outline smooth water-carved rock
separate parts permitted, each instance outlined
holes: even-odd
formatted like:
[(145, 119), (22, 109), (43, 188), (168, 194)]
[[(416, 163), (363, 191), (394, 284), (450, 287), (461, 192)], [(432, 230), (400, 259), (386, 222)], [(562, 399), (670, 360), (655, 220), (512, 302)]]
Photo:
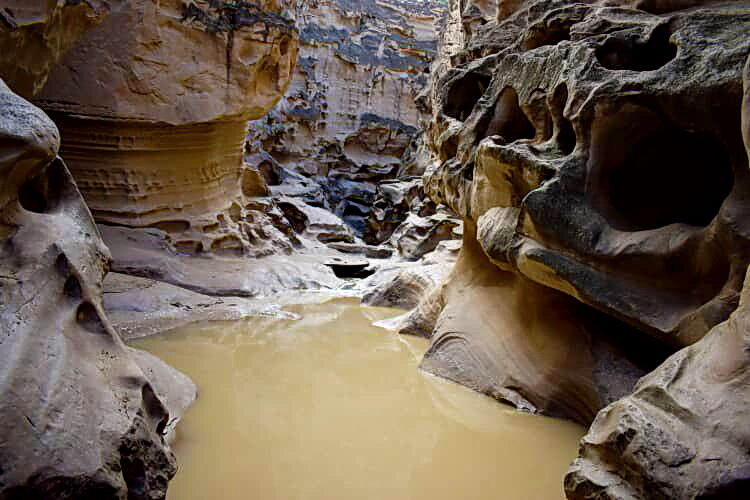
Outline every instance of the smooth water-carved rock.
[[(109, 266), (110, 256), (65, 164), (57, 155), (60, 136), (54, 124), (42, 111), (15, 95), (0, 81), (0, 295), (0, 357), (3, 361), (0, 370), (0, 464), (0, 498), (116, 499), (164, 499), (168, 482), (175, 472), (175, 460), (163, 438), (196, 394), (191, 381), (156, 359), (135, 358), (106, 319), (101, 302), (101, 281)], [(154, 381), (143, 370), (159, 374)]]
[[(747, 199), (750, 188), (747, 159), (739, 132), (742, 66), (749, 51), (750, 5), (746, 2), (704, 2), (697, 8), (682, 10), (682, 3), (606, 2), (609, 6), (561, 1), (527, 1), (496, 4), (493, 17), (464, 5), (462, 31), (458, 34), (454, 4), (446, 33), (449, 57), (440, 57), (432, 92), (433, 119), (424, 135), (434, 158), (425, 175), (424, 190), (436, 203), (445, 203), (465, 220), (464, 248), (480, 248), (465, 268), (492, 266), (561, 292), (633, 326), (632, 344), (643, 342), (636, 328), (672, 348), (692, 344), (727, 317), (736, 306), (750, 251)], [(488, 284), (453, 274), (441, 291), (426, 299), (413, 314), (404, 331), (436, 333), (425, 361), (433, 370), (489, 393), (526, 352), (504, 348), (501, 323), (483, 322), (488, 335), (481, 341), (441, 342), (441, 331), (460, 339), (482, 328), (442, 325), (455, 306), (451, 286), (479, 294)], [(501, 386), (536, 395), (550, 388), (532, 372)], [(588, 390), (592, 377), (585, 363), (574, 368), (578, 394)], [(572, 418), (583, 416), (560, 394), (549, 395)], [(583, 345), (579, 349), (592, 352), (594, 365), (599, 363), (594, 345)], [(595, 384), (600, 395), (609, 392), (605, 382)], [(624, 367), (631, 384), (640, 375)], [(635, 360), (622, 353), (614, 357), (631, 364)], [(500, 282), (518, 279), (500, 274), (493, 279)], [(542, 352), (550, 339), (532, 348)], [(584, 405), (591, 416), (597, 404)], [(473, 371), (466, 366), (491, 367)]]
[(276, 221), (257, 207), (256, 198), (267, 196), (268, 189), (258, 171), (242, 165), (247, 120), (260, 118), (282, 97), (290, 81), (297, 58), (298, 34), (292, 19), (284, 16), (279, 1), (264, 2), (264, 6), (243, 2), (129, 0), (113, 4), (109, 16), (74, 45), (51, 74), (35, 101), (51, 114), (62, 132), (62, 151), (97, 222), (137, 229), (157, 229), (166, 232), (172, 249), (183, 254), (259, 256), (291, 249), (293, 243), (282, 234), (267, 234)]
[[(677, 352), (651, 373), (639, 381), (632, 394), (603, 409), (598, 415), (581, 443), (579, 456), (572, 465), (564, 482), (568, 499), (716, 498), (729, 499), (747, 498), (750, 493), (750, 428), (746, 423), (750, 410), (750, 269), (748, 269), (738, 308), (726, 321), (716, 326), (698, 342)], [(745, 67), (742, 130), (747, 151), (750, 158), (750, 58)]]
[(566, 496), (572, 500), (603, 499), (684, 499), (691, 498), (734, 499), (747, 498), (750, 493), (750, 428), (747, 424), (747, 416), (750, 412), (750, 355), (750, 274), (748, 274), (739, 308), (723, 323), (715, 327), (699, 342), (676, 353), (650, 374), (639, 381), (633, 394), (601, 410), (581, 442), (580, 455), (572, 465), (565, 480)]

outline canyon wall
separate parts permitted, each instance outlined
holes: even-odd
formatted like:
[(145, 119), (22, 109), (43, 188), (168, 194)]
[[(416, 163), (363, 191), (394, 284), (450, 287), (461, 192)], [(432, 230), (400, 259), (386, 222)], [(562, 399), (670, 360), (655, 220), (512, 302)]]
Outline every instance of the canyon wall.
[[(1, 395), (0, 456), (0, 498), (49, 498), (72, 499), (97, 498), (164, 498), (169, 480), (176, 471), (175, 460), (165, 439), (196, 394), (192, 381), (151, 356), (126, 347), (107, 319), (102, 307), (102, 280), (109, 267), (110, 256), (64, 161), (57, 156), (61, 135), (47, 115), (11, 91), (0, 79), (0, 271)], [(106, 17), (110, 10), (97, 2), (20, 2), (3, 9), (0, 45), (6, 49), (0, 61), (0, 75), (27, 96), (42, 87), (51, 68), (74, 40)]]
[(266, 196), (269, 192), (258, 172), (243, 165), (243, 149), (247, 120), (259, 118), (274, 106), (289, 85), (297, 58), (297, 29), (278, 1), (265, 2), (263, 6), (251, 3), (130, 0), (112, 3), (110, 16), (75, 43), (52, 72), (34, 101), (54, 118), (62, 133), (62, 154), (66, 159), (90, 208), (114, 253), (124, 240), (154, 241), (176, 253), (197, 254), (263, 255), (292, 248), (287, 238), (276, 228)]
[[(259, 173), (248, 170), (241, 162), (246, 120), (260, 117), (282, 96), (296, 60), (297, 31), (276, 1), (258, 5), (215, 2), (71, 1), (10, 2), (0, 13), (1, 76), (57, 119), (63, 136), (46, 114), (0, 82), (0, 327), (2, 422), (0, 429), (0, 498), (119, 499), (163, 499), (177, 463), (166, 441), (197, 392), (191, 381), (154, 357), (126, 346), (108, 320), (102, 302), (102, 282), (113, 260), (98, 228), (104, 229), (115, 252), (120, 242), (154, 239), (174, 250), (186, 239), (195, 238), (186, 247), (203, 245), (235, 252), (274, 244), (275, 238), (253, 233), (250, 223), (262, 225), (275, 214), (264, 203), (265, 185)], [(78, 186), (58, 152), (69, 155)]]
[[(652, 484), (667, 484), (657, 498), (686, 498), (713, 492), (746, 491), (748, 445), (742, 429), (733, 429), (745, 408), (731, 398), (748, 399), (741, 381), (748, 361), (728, 353), (743, 344), (748, 327), (742, 311), (723, 323), (737, 307), (750, 258), (750, 170), (741, 132), (742, 68), (750, 52), (750, 3), (698, 1), (577, 2), (559, 1), (451, 2), (429, 94), (433, 115), (424, 132), (427, 149), (424, 189), (434, 202), (447, 205), (464, 220), (463, 248), (452, 274), (410, 313), (400, 331), (430, 336), (432, 342), (421, 367), (519, 407), (589, 424), (602, 407), (628, 395), (639, 378), (660, 367), (637, 385), (636, 392), (600, 413), (584, 443), (582, 459), (567, 481), (570, 498), (652, 498)], [(694, 453), (678, 453), (679, 443), (694, 430), (689, 442), (717, 440)], [(705, 457), (689, 471), (678, 467), (684, 457)], [(662, 420), (649, 420), (646, 402), (661, 409)], [(703, 355), (722, 360), (714, 369), (697, 360)], [(645, 442), (652, 438), (669, 449), (660, 451)], [(711, 407), (717, 411), (718, 427), (708, 421)], [(661, 366), (668, 354), (690, 345)], [(701, 373), (712, 380), (700, 385)]]
[[(383, 234), (367, 233), (366, 229), (372, 205), (378, 196), (377, 185), (385, 179), (393, 179), (402, 173), (401, 160), (417, 133), (422, 113), (414, 100), (428, 81), (431, 63), (436, 53), (437, 33), (443, 14), (443, 1), (390, 0), (375, 2), (352, 0), (315, 1), (299, 2), (296, 14), (300, 35), (299, 61), (287, 94), (267, 117), (251, 125), (248, 141), (248, 162), (266, 173), (273, 192), (279, 198), (293, 196), (317, 207), (329, 210), (347, 222), (356, 237), (365, 237), (368, 243), (377, 244), (389, 238), (393, 228)], [(304, 176), (309, 182), (304, 190), (290, 179), (285, 185), (281, 169)]]

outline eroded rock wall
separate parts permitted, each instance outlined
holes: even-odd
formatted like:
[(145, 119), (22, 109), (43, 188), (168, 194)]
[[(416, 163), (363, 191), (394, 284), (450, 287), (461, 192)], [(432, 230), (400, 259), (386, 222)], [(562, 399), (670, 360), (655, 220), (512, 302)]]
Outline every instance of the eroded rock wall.
[[(345, 220), (359, 237), (363, 237), (370, 209), (377, 196), (376, 189), (380, 180), (397, 177), (402, 157), (417, 133), (421, 113), (414, 100), (428, 80), (431, 63), (436, 53), (437, 28), (443, 15), (443, 6), (441, 1), (388, 0), (380, 2), (353, 0), (314, 1), (299, 2), (296, 15), (300, 33), (299, 63), (288, 91), (276, 108), (263, 120), (252, 125), (248, 141), (248, 160), (253, 165), (263, 165), (275, 160), (279, 167), (304, 175), (320, 186), (322, 196), (316, 200), (307, 197), (306, 202), (331, 211)], [(271, 185), (272, 190), (280, 196), (297, 193)], [(366, 238), (370, 244), (382, 243), (374, 238)], [(270, 179), (272, 185), (281, 181)]]
[(56, 121), (62, 132), (62, 151), (97, 222), (129, 232), (131, 238), (160, 238), (174, 253), (197, 254), (263, 255), (291, 249), (291, 241), (276, 227), (280, 218), (267, 199), (268, 189), (259, 173), (243, 164), (243, 149), (247, 120), (258, 119), (274, 106), (289, 85), (297, 59), (297, 29), (280, 2), (250, 3), (241, 2), (128, 0), (112, 4), (108, 18), (78, 41), (60, 62), (35, 100)]
[[(423, 363), (429, 370), (474, 387), (507, 400), (527, 401), (535, 409), (561, 408), (568, 417), (584, 422), (603, 404), (627, 393), (629, 387), (653, 365), (616, 349), (603, 357), (585, 335), (570, 335), (579, 352), (591, 352), (590, 362), (567, 366), (553, 355), (558, 333), (551, 327), (544, 336), (522, 339), (524, 346), (507, 348), (505, 321), (470, 321), (455, 313), (466, 294), (487, 294), (488, 301), (496, 297), (487, 282), (488, 265), (498, 276), (489, 282), (531, 281), (562, 293), (551, 299), (564, 310), (567, 295), (631, 326), (628, 344), (645, 346), (647, 334), (668, 350), (694, 343), (734, 311), (750, 256), (748, 163), (740, 132), (741, 70), (749, 51), (750, 7), (747, 2), (526, 2), (451, 2), (445, 54), (435, 72), (431, 90), (432, 116), (424, 135), (431, 155), (424, 181), (425, 191), (437, 203), (445, 203), (464, 219), (464, 248), (455, 274), (415, 310), (404, 330), (432, 334), (432, 346)], [(508, 376), (524, 365), (529, 352), (551, 356), (544, 369), (565, 371), (580, 395), (594, 387), (596, 396), (576, 400), (555, 392), (534, 371)], [(618, 376), (601, 376), (606, 357), (616, 360)], [(591, 339), (607, 337), (593, 327)]]
[(13, 93), (0, 80), (0, 260), (0, 400), (0, 463), (0, 498), (119, 499), (164, 499), (169, 481), (176, 471), (175, 459), (164, 438), (196, 395), (192, 382), (157, 359), (127, 348), (106, 318), (102, 304), (102, 280), (109, 267), (109, 253), (65, 163), (58, 157), (59, 133), (52, 121), (40, 110)]
[[(579, 456), (571, 466), (565, 481), (566, 494), (571, 499), (694, 498), (744, 498), (750, 495), (750, 428), (747, 423), (750, 382), (750, 268), (742, 289), (739, 306), (726, 321), (716, 326), (698, 342), (677, 352), (651, 373), (639, 381), (632, 394), (601, 410), (581, 443)], [(744, 98), (742, 108), (742, 131), (748, 154), (750, 158), (750, 57), (744, 71)]]

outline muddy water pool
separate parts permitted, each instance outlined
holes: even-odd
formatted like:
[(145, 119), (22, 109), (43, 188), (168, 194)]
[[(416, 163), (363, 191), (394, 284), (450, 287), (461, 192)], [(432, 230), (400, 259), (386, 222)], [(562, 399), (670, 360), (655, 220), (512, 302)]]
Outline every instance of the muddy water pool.
[(174, 449), (179, 461), (179, 472), (170, 485), (168, 500), (416, 499), (472, 499), (563, 499), (562, 479), (569, 462), (573, 459), (583, 428), (568, 422), (523, 414), (476, 393), (418, 370), (419, 361), (427, 346), (426, 339), (401, 336), (371, 325), (375, 321), (395, 316), (401, 311), (360, 306), (357, 300), (341, 299), (322, 304), (287, 307), (300, 319), (257, 318), (233, 322), (198, 323), (136, 343), (189, 375), (199, 386), (199, 398), (179, 425)]

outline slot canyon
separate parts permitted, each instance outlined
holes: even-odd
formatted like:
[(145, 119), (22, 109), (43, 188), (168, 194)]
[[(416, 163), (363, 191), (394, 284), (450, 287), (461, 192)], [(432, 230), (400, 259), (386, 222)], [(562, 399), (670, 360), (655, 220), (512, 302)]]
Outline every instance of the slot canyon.
[(750, 0), (0, 0), (0, 500), (410, 499), (596, 500), (749, 499), (750, 486)]

